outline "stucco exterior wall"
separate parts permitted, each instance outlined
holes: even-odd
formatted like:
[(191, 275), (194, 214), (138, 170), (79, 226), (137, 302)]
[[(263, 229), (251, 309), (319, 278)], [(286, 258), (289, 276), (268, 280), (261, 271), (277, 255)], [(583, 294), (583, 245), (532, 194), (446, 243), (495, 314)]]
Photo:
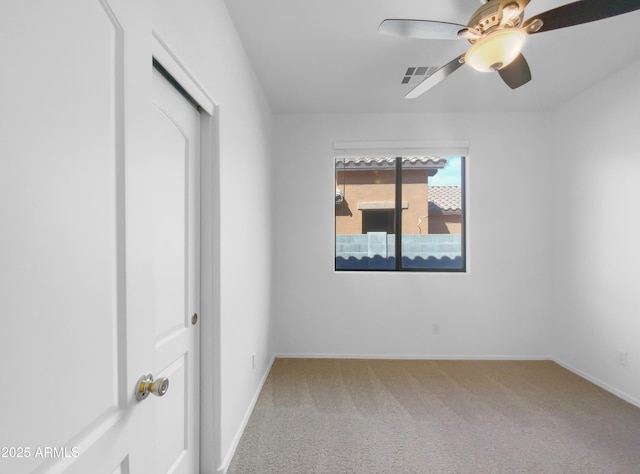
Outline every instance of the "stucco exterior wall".
[(429, 217), (428, 228), (428, 234), (462, 234), (462, 214), (453, 215), (441, 214), (440, 215), (432, 213)]
[[(336, 234), (363, 234), (363, 211), (377, 209), (393, 209), (395, 201), (395, 170), (364, 170), (346, 171), (336, 170), (336, 186), (343, 194), (343, 203), (335, 205), (336, 221)], [(426, 217), (428, 213), (428, 189), (427, 182), (429, 170), (404, 170), (402, 175), (403, 187), (402, 199), (403, 203), (402, 226), (402, 234), (417, 234), (427, 232)], [(422, 217), (422, 232), (418, 227), (418, 220)]]

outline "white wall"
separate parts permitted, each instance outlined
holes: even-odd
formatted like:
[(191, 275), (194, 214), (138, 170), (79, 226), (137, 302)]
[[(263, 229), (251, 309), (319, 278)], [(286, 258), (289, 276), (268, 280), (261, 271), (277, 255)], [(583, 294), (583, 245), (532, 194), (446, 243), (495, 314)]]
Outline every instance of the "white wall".
[[(274, 223), (277, 236), (275, 250), (275, 304), (278, 354), (287, 355), (339, 355), (397, 357), (491, 357), (522, 358), (547, 356), (551, 349), (548, 339), (550, 306), (549, 167), (551, 163), (545, 138), (548, 134), (545, 115), (533, 114), (449, 114), (286, 115), (275, 117), (275, 166)], [(334, 168), (332, 144), (336, 140), (468, 140), (468, 231), (469, 249), (467, 274), (392, 273), (334, 273)], [(431, 327), (439, 323), (441, 333), (433, 336)]]
[[(636, 61), (588, 91), (559, 106), (553, 115), (553, 134), (552, 138), (554, 206), (553, 234), (558, 237), (554, 241), (554, 287), (555, 327), (554, 353), (558, 360), (634, 402), (640, 405), (640, 292), (638, 288), (638, 271), (640, 267), (640, 225), (637, 208), (640, 198), (640, 157), (638, 153), (638, 132), (640, 124), (640, 89), (636, 80), (640, 75), (640, 62)], [(616, 351), (628, 352), (628, 362), (626, 368), (615, 363)]]
[[(220, 324), (217, 335), (219, 350), (213, 363), (204, 361), (202, 369), (216, 372), (222, 391), (219, 395), (205, 391), (203, 397), (215, 397), (216, 423), (221, 446), (202, 446), (203, 459), (202, 472), (212, 472), (213, 468), (222, 470), (229, 461), (253, 398), (271, 362), (274, 350), (271, 335), (271, 237), (270, 164), (272, 115), (222, 0), (193, 0), (186, 2), (153, 0), (153, 27), (212, 97), (219, 107), (219, 176), (220, 280), (216, 288), (203, 288), (203, 292), (214, 292), (219, 295)], [(251, 356), (256, 353), (256, 368), (252, 369)], [(249, 215), (238, 210), (253, 209)]]

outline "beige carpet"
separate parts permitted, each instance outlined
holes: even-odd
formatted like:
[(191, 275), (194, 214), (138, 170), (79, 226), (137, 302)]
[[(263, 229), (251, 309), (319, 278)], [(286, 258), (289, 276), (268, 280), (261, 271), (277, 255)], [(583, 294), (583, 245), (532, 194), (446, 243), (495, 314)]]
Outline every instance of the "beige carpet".
[(302, 359), (276, 359), (229, 469), (229, 473), (617, 473), (640, 473), (640, 410), (550, 361), (421, 361)]

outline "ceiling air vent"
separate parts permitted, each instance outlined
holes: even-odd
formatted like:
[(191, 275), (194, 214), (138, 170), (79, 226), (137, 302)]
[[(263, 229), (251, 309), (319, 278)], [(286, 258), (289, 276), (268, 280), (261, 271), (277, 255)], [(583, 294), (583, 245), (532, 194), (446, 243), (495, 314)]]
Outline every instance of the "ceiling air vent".
[(421, 66), (417, 67), (408, 67), (401, 81), (401, 84), (417, 84), (421, 82), (440, 68), (437, 66)]

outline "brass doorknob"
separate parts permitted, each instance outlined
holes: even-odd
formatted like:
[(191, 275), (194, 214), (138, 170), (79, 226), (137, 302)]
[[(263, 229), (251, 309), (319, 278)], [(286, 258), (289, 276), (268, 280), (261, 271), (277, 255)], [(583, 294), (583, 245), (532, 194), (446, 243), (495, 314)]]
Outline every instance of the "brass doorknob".
[(169, 384), (168, 378), (161, 378), (154, 380), (152, 374), (144, 375), (137, 381), (135, 393), (136, 395), (136, 400), (140, 401), (146, 399), (151, 393), (157, 396), (163, 396), (167, 392)]

